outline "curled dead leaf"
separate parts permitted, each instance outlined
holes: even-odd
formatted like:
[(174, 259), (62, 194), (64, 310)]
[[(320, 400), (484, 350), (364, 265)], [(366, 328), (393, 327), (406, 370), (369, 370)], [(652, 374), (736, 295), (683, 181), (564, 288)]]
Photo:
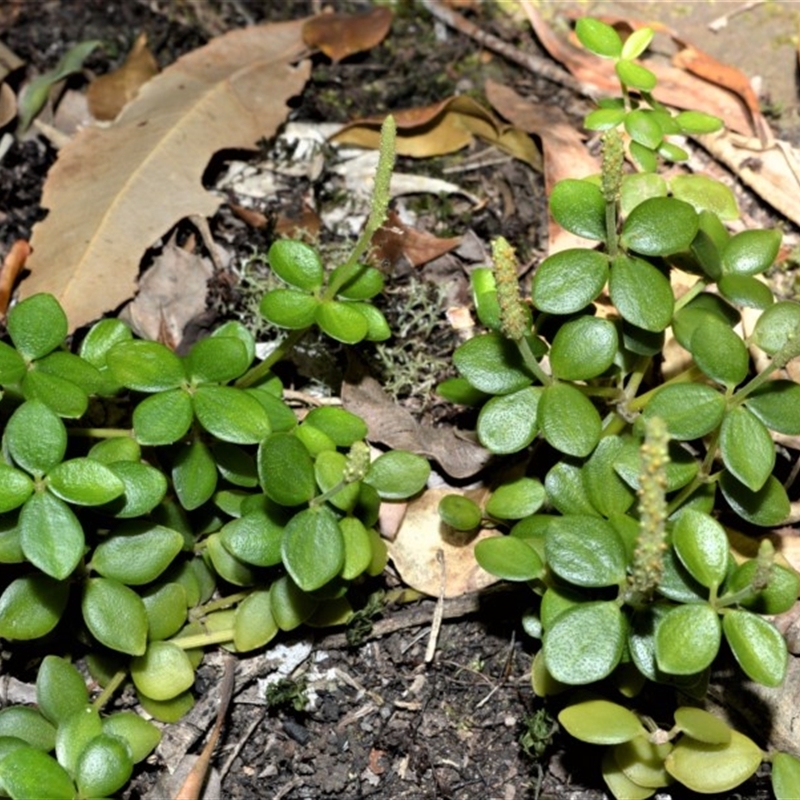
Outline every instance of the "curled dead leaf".
[(351, 55), (368, 50), (377, 45), (385, 38), (391, 26), (393, 15), (387, 6), (377, 6), (368, 12), (354, 15), (335, 13), (320, 14), (307, 21), (303, 28), (303, 40), (310, 47), (319, 49), (335, 63)]
[[(441, 498), (456, 491), (451, 489), (431, 489), (408, 504), (405, 515), (394, 540), (388, 543), (389, 554), (404, 583), (419, 591), (432, 596), (439, 596), (442, 585), (442, 563), (444, 567), (444, 598), (450, 598), (487, 588), (501, 580), (479, 566), (474, 555), (474, 545), (484, 539), (502, 535), (495, 530), (481, 529), (470, 542), (461, 545), (448, 542), (442, 535), (443, 526), (437, 509)], [(441, 550), (441, 563), (437, 556)]]
[(12, 89), (5, 83), (0, 83), (0, 129), (14, 119), (17, 113), (17, 104), (16, 97)]
[(142, 33), (137, 38), (123, 64), (116, 70), (93, 81), (87, 92), (89, 108), (95, 119), (105, 121), (113, 120), (126, 104), (136, 96), (141, 86), (158, 73), (158, 66), (155, 58), (147, 46), (147, 33)]
[(459, 246), (462, 237), (440, 238), (426, 232), (418, 230), (403, 223), (398, 214), (392, 210), (388, 215), (386, 222), (381, 226), (372, 238), (373, 256), (378, 262), (394, 265), (404, 256), (413, 267), (420, 267)]
[[(490, 111), (468, 96), (461, 95), (427, 106), (392, 112), (397, 125), (397, 151), (399, 155), (424, 158), (455, 152), (471, 144), (476, 137), (495, 145), (536, 169), (541, 169), (541, 156), (529, 136), (523, 131), (501, 121)], [(348, 124), (338, 133), (332, 137), (333, 141), (373, 149), (378, 147), (383, 117), (368, 117)]]

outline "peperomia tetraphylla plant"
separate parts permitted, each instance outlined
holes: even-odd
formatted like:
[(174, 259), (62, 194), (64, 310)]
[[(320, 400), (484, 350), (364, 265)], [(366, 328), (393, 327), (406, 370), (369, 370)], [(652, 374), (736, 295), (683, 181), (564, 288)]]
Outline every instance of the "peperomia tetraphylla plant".
[[(146, 711), (165, 723), (179, 719), (193, 704), (191, 689), (204, 646), (218, 644), (234, 652), (250, 652), (304, 623), (320, 626), (345, 623), (353, 614), (347, 591), (353, 583), (382, 573), (387, 550), (375, 528), (381, 502), (409, 497), (424, 489), (430, 470), (425, 458), (395, 450), (371, 457), (365, 421), (340, 407), (322, 404), (298, 420), (271, 368), (313, 323), (340, 342), (384, 338), (385, 320), (368, 301), (381, 289), (381, 275), (359, 261), (385, 214), (393, 159), (393, 122), (385, 122), (372, 215), (350, 259), (327, 275), (315, 250), (297, 242), (277, 241), (268, 252), (271, 266), (292, 287), (267, 294), (262, 309), (271, 321), (293, 329), (267, 358), (254, 366), (255, 344), (252, 334), (238, 322), (225, 324), (181, 358), (161, 343), (139, 340), (117, 319), (102, 320), (89, 330), (75, 355), (66, 349), (67, 318), (53, 295), (35, 295), (15, 305), (8, 317), (9, 342), (0, 342), (0, 428), (0, 637), (10, 646), (35, 641), (67, 657), (49, 656), (41, 663), (36, 686), (38, 707), (10, 706), (0, 710), (0, 795), (15, 798), (100, 798), (118, 792), (159, 740), (159, 729), (136, 714), (99, 715), (113, 693), (130, 678)], [(104, 690), (91, 703), (83, 676), (68, 660), (85, 654), (91, 676)]]
[[(652, 40), (653, 30), (641, 28), (623, 42), (614, 28), (594, 19), (581, 19), (575, 29), (580, 42), (596, 55), (614, 60), (622, 97), (605, 101), (585, 119), (588, 129), (602, 132), (602, 175), (558, 182), (550, 195), (550, 211), (562, 228), (599, 244), (551, 254), (535, 270), (530, 300), (521, 300), (513, 250), (502, 238), (493, 245), (494, 270), (479, 269), (471, 276), (477, 315), (488, 330), (459, 346), (453, 358), (460, 375), (439, 386), (445, 398), (479, 407), (476, 435), (491, 452), (524, 461), (526, 474), (495, 487), (483, 509), (463, 498), (446, 498), (440, 507), (444, 522), (459, 529), (476, 529), (482, 518), (509, 534), (480, 541), (474, 555), (485, 569), (508, 580), (529, 582), (536, 602), (522, 622), (543, 643), (532, 664), (534, 692), (543, 697), (575, 687), (616, 688), (631, 706), (646, 684), (662, 686), (661, 700), (678, 691), (701, 702), (724, 640), (747, 678), (774, 687), (785, 679), (788, 655), (783, 638), (766, 616), (788, 610), (797, 599), (800, 580), (764, 540), (756, 558), (737, 563), (719, 516), (738, 517), (750, 526), (776, 527), (789, 516), (790, 500), (774, 472), (776, 458), (772, 432), (800, 435), (800, 389), (782, 370), (800, 351), (800, 303), (775, 300), (769, 286), (757, 278), (774, 264), (782, 238), (778, 230), (746, 230), (731, 236), (725, 224), (739, 216), (735, 198), (726, 186), (702, 175), (661, 176), (658, 164), (688, 157), (669, 137), (716, 131), (721, 121), (699, 111), (674, 114), (654, 99), (655, 75), (635, 61)], [(607, 785), (616, 798), (646, 798), (674, 780), (703, 793), (728, 791), (753, 775), (763, 759), (772, 760), (773, 787), (779, 799), (798, 795), (800, 760), (790, 754), (765, 754), (754, 742), (699, 709), (681, 706), (667, 729), (617, 703), (592, 699), (564, 707), (558, 719), (567, 731), (588, 742), (611, 745), (601, 766)], [(686, 353), (686, 368), (665, 378), (660, 370), (667, 329)], [(746, 339), (737, 332), (744, 306), (763, 312)], [(690, 288), (677, 294), (670, 279), (677, 268), (690, 275)], [(755, 373), (748, 348), (761, 350), (766, 365)]]

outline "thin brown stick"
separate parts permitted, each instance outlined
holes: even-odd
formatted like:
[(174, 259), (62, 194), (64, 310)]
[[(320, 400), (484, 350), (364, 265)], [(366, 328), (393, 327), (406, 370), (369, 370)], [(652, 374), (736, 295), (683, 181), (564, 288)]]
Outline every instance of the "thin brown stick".
[(421, 0), (422, 5), (437, 19), (471, 38), (488, 49), (521, 66), (532, 73), (583, 95), (582, 86), (574, 77), (551, 61), (538, 55), (524, 52), (498, 37), (483, 30), (474, 23), (436, 0)]
[(7, 253), (0, 269), (0, 317), (4, 318), (7, 312), (13, 290), (19, 275), (24, 267), (31, 250), (29, 243), (25, 240), (16, 240)]
[(192, 768), (183, 784), (176, 794), (174, 800), (199, 800), (202, 795), (203, 787), (206, 781), (212, 756), (221, 732), (233, 694), (235, 674), (235, 661), (232, 657), (227, 659), (224, 673), (220, 688), (219, 706), (215, 725), (203, 750)]

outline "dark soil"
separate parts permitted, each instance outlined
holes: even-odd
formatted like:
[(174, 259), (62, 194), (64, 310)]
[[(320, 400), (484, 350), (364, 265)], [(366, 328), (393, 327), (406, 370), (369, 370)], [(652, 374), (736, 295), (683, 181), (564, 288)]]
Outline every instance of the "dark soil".
[[(290, 677), (305, 687), (308, 703), (266, 705), (263, 681), (279, 669), (267, 653), (240, 662), (234, 702), (213, 764), (222, 776), (221, 798), (293, 800), (353, 800), (366, 797), (387, 800), (518, 800), (537, 797), (582, 800), (603, 798), (598, 752), (552, 732), (552, 719), (530, 691), (529, 674), (534, 646), (517, 625), (526, 594), (507, 591), (483, 602), (450, 607), (454, 616), (445, 620), (431, 664), (424, 659), (435, 602), (426, 600), (411, 608), (389, 607), (377, 628), (352, 647), (340, 631), (307, 639), (312, 651)], [(523, 95), (558, 104), (580, 120), (586, 102), (562, 88), (493, 57), (485, 64), (479, 45), (453, 32), (437, 31), (430, 17), (410, 3), (401, 3), (390, 37), (370, 52), (333, 65), (320, 56), (305, 93), (295, 101), (292, 120), (340, 122), (393, 109), (424, 105), (458, 93), (479, 94), (487, 76), (507, 82)], [(138, 33), (145, 30), (162, 66), (225, 30), (265, 19), (299, 18), (319, 9), (312, 0), (255, 1), (237, 0), (7, 0), (0, 2), (0, 38), (28, 64), (29, 75), (52, 68), (62, 54), (78, 41), (97, 37), (108, 44), (89, 58), (86, 67), (98, 75), (116, 67)], [(434, 202), (419, 226), (439, 236), (470, 231), (485, 245), (501, 231), (528, 261), (542, 252), (546, 218), (541, 176), (516, 163), (462, 174), (460, 184), (487, 201), (479, 211), (458, 200)], [(12, 145), (0, 162), (0, 253), (17, 238), (29, 238), (33, 224), (44, 215), (38, 203), (43, 179), (56, 154), (39, 136)], [(198, 673), (198, 705), (187, 724), (195, 724), (190, 752), (198, 752), (211, 725), (223, 660), (214, 653)], [(170, 796), (156, 781), (176, 766), (161, 750), (137, 775), (124, 796), (133, 798)], [(515, 43), (522, 41), (522, 30), (486, 4), (474, 17), (484, 29)], [(256, 247), (266, 247), (270, 234), (236, 226), (235, 257), (246, 259)], [(441, 171), (447, 158), (401, 165), (411, 171)], [(754, 781), (740, 789), (739, 797), (762, 797), (761, 783)], [(212, 224), (212, 232), (233, 223), (225, 209)], [(369, 2), (337, 3), (337, 10), (365, 10)], [(417, 412), (425, 405), (406, 391), (405, 401)], [(285, 205), (298, 205), (303, 185)], [(525, 33), (523, 48), (536, 48)], [(78, 87), (85, 77), (70, 79)]]

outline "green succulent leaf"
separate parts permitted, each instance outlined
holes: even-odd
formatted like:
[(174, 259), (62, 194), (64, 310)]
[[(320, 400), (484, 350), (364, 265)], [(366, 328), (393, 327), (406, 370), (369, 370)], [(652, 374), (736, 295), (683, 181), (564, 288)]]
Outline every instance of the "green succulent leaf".
[(147, 644), (147, 616), (144, 604), (138, 594), (118, 581), (101, 577), (89, 579), (85, 582), (82, 600), (82, 611), (84, 620), (90, 632), (100, 643), (113, 650), (135, 656), (144, 654)]
[(71, 574), (78, 564), (84, 553), (85, 542), (83, 529), (78, 519), (66, 503), (46, 491), (34, 495), (25, 503), (19, 517), (20, 541), (25, 557), (43, 572), (58, 580), (62, 580)]
[(580, 316), (565, 323), (560, 327), (553, 339), (550, 354), (550, 364), (555, 377), (569, 381), (577, 381), (588, 380), (604, 373), (614, 361), (619, 345), (616, 326), (608, 320), (591, 316)]
[(569, 685), (583, 685), (601, 680), (611, 674), (619, 662), (624, 649), (626, 629), (625, 619), (618, 605), (608, 601), (593, 601), (579, 604), (566, 610), (556, 618), (551, 628), (545, 632), (543, 639), (544, 660), (548, 671), (556, 680)]
[(624, 798), (628, 800), (645, 800), (655, 795), (655, 789), (642, 786), (634, 782), (628, 778), (617, 762), (613, 748), (607, 748), (601, 761), (601, 770), (604, 781), (614, 798)]
[(567, 455), (582, 457), (589, 455), (599, 441), (602, 425), (599, 413), (591, 401), (576, 387), (567, 383), (554, 383), (543, 390), (538, 406), (537, 421), (544, 437), (551, 446)]
[(610, 58), (619, 58), (622, 53), (623, 44), (619, 35), (613, 27), (596, 19), (588, 17), (581, 17), (576, 24), (575, 33), (582, 45), (588, 50), (598, 56)]
[(438, 505), (438, 514), (444, 523), (457, 531), (474, 531), (479, 527), (482, 520), (481, 508), (471, 499), (465, 496), (457, 494), (448, 494), (441, 498)]
[(143, 585), (156, 579), (169, 565), (183, 547), (184, 541), (183, 535), (174, 530), (142, 520), (129, 523), (101, 541), (96, 547), (91, 562), (93, 569), (105, 578), (112, 578), (126, 585)]
[(91, 740), (102, 733), (102, 725), (98, 711), (85, 703), (81, 708), (77, 710), (60, 724), (57, 731), (55, 752), (59, 763), (74, 775), (79, 757), (81, 753)]
[(758, 492), (764, 485), (772, 473), (775, 463), (775, 446), (768, 430), (756, 416), (744, 407), (736, 407), (727, 412), (721, 426), (719, 445), (723, 462), (732, 475), (753, 492)]
[(176, 697), (166, 701), (157, 701), (137, 692), (139, 702), (146, 713), (150, 714), (154, 719), (167, 724), (174, 724), (183, 718), (194, 706), (194, 699), (191, 691), (187, 690)]
[(247, 370), (251, 360), (244, 342), (232, 336), (211, 336), (196, 343), (186, 358), (185, 367), (189, 380), (194, 383), (226, 383), (237, 378)]
[(137, 405), (133, 414), (133, 428), (136, 441), (143, 445), (165, 445), (177, 442), (186, 435), (192, 423), (194, 413), (190, 395), (184, 389), (173, 389), (151, 395)]
[(251, 395), (242, 390), (233, 387), (209, 385), (198, 387), (192, 398), (195, 415), (202, 426), (220, 440), (240, 444), (256, 444), (268, 436), (271, 430), (268, 414), (259, 402)]
[(675, 119), (682, 132), (690, 135), (712, 133), (722, 129), (724, 123), (718, 118), (703, 112), (693, 111), (684, 111), (677, 114)]
[(41, 664), (36, 678), (36, 702), (40, 712), (56, 726), (86, 706), (89, 701), (88, 691), (83, 677), (76, 667), (65, 659), (52, 655), (46, 655)]
[(721, 625), (716, 611), (707, 603), (692, 603), (673, 608), (659, 621), (655, 635), (655, 650), (658, 667), (664, 672), (675, 675), (692, 675), (700, 672), (709, 666), (717, 655), (721, 640)]
[(132, 774), (134, 764), (127, 741), (117, 736), (103, 733), (91, 741), (82, 752), (76, 768), (76, 782), (80, 791), (86, 796), (96, 797), (101, 796), (111, 796), (127, 784)]
[(709, 515), (688, 508), (683, 510), (674, 527), (672, 535), (673, 544), (681, 561), (695, 580), (705, 587), (717, 587), (721, 585), (727, 573), (729, 550), (727, 537), (721, 525)]
[(271, 323), (279, 327), (292, 330), (300, 330), (310, 327), (314, 322), (319, 303), (317, 298), (297, 289), (274, 289), (264, 295), (260, 303), (259, 309), (262, 316)]
[(389, 500), (401, 500), (414, 496), (424, 488), (430, 475), (430, 465), (426, 459), (413, 453), (398, 450), (384, 453), (371, 463), (364, 482), (376, 490), (382, 499)]
[(656, 197), (647, 199), (633, 209), (623, 224), (620, 240), (624, 247), (644, 255), (655, 256), (664, 256), (684, 251), (688, 249), (698, 230), (699, 224), (697, 213), (689, 203), (673, 198)]
[(734, 274), (722, 276), (718, 281), (717, 286), (722, 296), (736, 305), (764, 310), (771, 306), (774, 301), (772, 291), (768, 285), (754, 277)]
[(761, 764), (763, 753), (751, 739), (733, 729), (730, 742), (716, 745), (698, 741), (686, 736), (681, 738), (665, 760), (666, 770), (678, 781), (693, 791), (709, 794), (731, 791), (752, 776)]
[(750, 356), (744, 343), (728, 325), (715, 317), (709, 316), (696, 326), (689, 342), (689, 347), (697, 365), (711, 379), (732, 388), (740, 383), (746, 378), (750, 365)]
[(360, 417), (344, 409), (331, 406), (323, 406), (311, 410), (306, 416), (304, 422), (322, 431), (330, 437), (337, 447), (350, 447), (358, 441), (365, 439), (368, 433), (367, 425)]
[(544, 484), (549, 502), (562, 514), (578, 514), (598, 516), (598, 512), (592, 504), (586, 491), (581, 470), (579, 465), (567, 460), (563, 460), (553, 466), (546, 474)]
[(668, 280), (661, 271), (645, 260), (626, 256), (618, 256), (613, 262), (610, 275), (609, 292), (612, 300), (623, 319), (639, 328), (652, 332), (661, 332), (671, 323), (674, 307), (674, 297)]
[(58, 581), (39, 573), (35, 573), (12, 580), (0, 596), (0, 637), (9, 640), (27, 640), (36, 639), (45, 635), (55, 628), (66, 608), (69, 592), (69, 584), (65, 581)]
[(636, 109), (629, 112), (625, 117), (624, 126), (626, 131), (633, 141), (654, 150), (660, 146), (663, 138), (662, 130), (653, 112), (642, 109)]
[(66, 429), (60, 418), (42, 402), (37, 400), (29, 400), (18, 407), (11, 416), (6, 425), (3, 442), (12, 458), (21, 468), (34, 475), (41, 475), (47, 473), (62, 460), (66, 451), (67, 439)]
[(339, 574), (344, 563), (344, 541), (335, 514), (328, 508), (322, 506), (301, 511), (288, 522), (284, 530), (281, 548), (283, 563), (292, 579), (301, 590), (310, 592), (320, 588)]
[(485, 506), (486, 513), (497, 519), (522, 519), (536, 513), (545, 502), (546, 494), (544, 487), (539, 480), (527, 477), (522, 477), (502, 484), (493, 491)]
[(494, 454), (506, 454), (518, 452), (528, 446), (533, 440), (538, 432), (537, 415), (539, 400), (543, 391), (541, 387), (526, 387), (515, 392), (491, 398), (484, 405), (479, 413), (476, 430), (481, 444)]
[(200, 438), (195, 438), (188, 444), (179, 444), (174, 456), (171, 474), (174, 489), (183, 508), (187, 510), (193, 510), (198, 508), (211, 498), (216, 488), (217, 482), (217, 472), (214, 460), (207, 445)]
[(222, 543), (229, 552), (238, 559), (254, 566), (267, 567), (281, 563), (281, 544), (285, 522), (280, 517), (275, 507), (263, 511), (249, 513), (224, 525), (220, 532)]
[(128, 743), (134, 764), (144, 760), (155, 748), (161, 740), (161, 733), (158, 727), (132, 711), (121, 711), (102, 719), (102, 730), (106, 734), (118, 737)]
[[(769, 581), (766, 587), (758, 591), (752, 590), (751, 595), (740, 600), (739, 604), (759, 614), (770, 615), (780, 614), (790, 609), (797, 600), (800, 589), (800, 577), (797, 572), (777, 564), (772, 564), (769, 573)], [(739, 565), (726, 584), (726, 590), (731, 593), (740, 591), (751, 586), (759, 565), (754, 558)]]
[(610, 523), (595, 516), (567, 515), (553, 520), (548, 527), (545, 545), (546, 560), (549, 568), (562, 578), (572, 584), (585, 587), (597, 587), (619, 585), (625, 580), (627, 559), (624, 545), (619, 535)]
[(584, 120), (584, 126), (587, 130), (600, 131), (604, 131), (617, 126), (626, 118), (626, 111), (621, 108), (598, 108), (587, 115)]
[(505, 580), (514, 581), (528, 581), (541, 577), (544, 568), (542, 561), (534, 549), (527, 544), (521, 539), (509, 536), (499, 536), (486, 538), (478, 542), (474, 549), (475, 557), (478, 563), (484, 570)]
[(350, 516), (339, 520), (339, 527), (345, 544), (345, 558), (340, 577), (345, 580), (353, 580), (368, 570), (373, 558), (373, 540), (369, 531), (358, 518)]
[(770, 230), (749, 230), (743, 231), (731, 237), (721, 254), (723, 274), (754, 275), (765, 271), (774, 263), (779, 251), (782, 238), (780, 231), (772, 229)]
[(727, 609), (723, 617), (723, 629), (726, 639), (740, 666), (750, 679), (767, 686), (776, 687), (782, 684), (786, 675), (788, 663), (788, 653), (785, 640), (772, 623), (760, 616), (749, 611), (736, 609)]
[(248, 652), (264, 646), (276, 636), (279, 630), (272, 613), (270, 594), (270, 590), (255, 590), (250, 594), (238, 605), (234, 621), (234, 646), (238, 652)]
[(648, 69), (632, 61), (625, 60), (621, 60), (615, 63), (615, 70), (620, 81), (627, 86), (645, 92), (650, 92), (655, 88), (657, 81), (656, 75)]
[(582, 248), (566, 249), (548, 257), (539, 265), (534, 276), (532, 292), (534, 305), (541, 311), (556, 314), (570, 314), (582, 310), (600, 294), (608, 278), (609, 264), (607, 256), (594, 250)]
[(176, 582), (169, 582), (156, 584), (142, 592), (141, 596), (145, 606), (148, 622), (148, 640), (153, 641), (166, 639), (176, 634), (186, 623), (188, 607), (188, 595), (184, 586)]
[(643, 172), (650, 174), (655, 173), (658, 167), (658, 161), (656, 153), (651, 149), (646, 147), (632, 140), (629, 144), (629, 151), (632, 158)]
[(130, 669), (131, 677), (138, 691), (157, 701), (170, 700), (192, 686), (194, 682), (194, 670), (186, 652), (174, 643), (156, 641), (150, 643), (138, 656), (131, 661)]
[(25, 375), (27, 369), (25, 361), (15, 349), (5, 342), (0, 342), (0, 385), (6, 386), (18, 383)]
[(123, 322), (116, 318), (109, 318), (100, 321), (93, 325), (82, 342), (78, 351), (80, 357), (99, 370), (103, 370), (106, 366), (106, 357), (109, 350), (118, 342), (131, 340), (133, 336), (131, 329)]
[(26, 374), (22, 384), (23, 396), (28, 400), (39, 400), (61, 417), (72, 418), (79, 418), (84, 414), (88, 406), (88, 396), (86, 391), (76, 384), (57, 375), (49, 374), (39, 369), (37, 365)]
[(719, 482), (720, 488), (726, 500), (737, 514), (743, 519), (756, 525), (766, 527), (772, 527), (784, 523), (789, 516), (791, 508), (789, 499), (783, 486), (774, 476), (770, 476), (761, 488), (755, 492), (750, 489), (728, 472), (724, 472)]
[[(337, 296), (350, 300), (368, 300), (374, 297), (382, 291), (384, 284), (384, 277), (380, 270), (367, 266), (362, 266), (358, 273), (338, 290)], [(329, 285), (337, 283), (339, 277), (339, 271), (347, 265), (343, 265), (332, 272), (329, 281)]]
[(605, 201), (599, 186), (586, 180), (566, 179), (559, 182), (554, 186), (549, 199), (551, 213), (558, 224), (570, 233), (594, 240), (604, 240), (606, 236), (605, 217)]
[(4, 513), (19, 507), (30, 497), (34, 490), (34, 483), (26, 474), (19, 470), (6, 464), (0, 463), (0, 513)]
[(349, 303), (337, 301), (323, 301), (317, 306), (314, 317), (315, 321), (322, 331), (335, 340), (348, 344), (355, 344), (366, 338), (369, 328), (366, 317)]
[(647, 27), (643, 27), (634, 31), (628, 36), (623, 45), (621, 53), (621, 58), (625, 60), (630, 60), (638, 58), (647, 48), (651, 42), (654, 36), (654, 29)]
[(707, 176), (698, 174), (687, 174), (673, 177), (670, 181), (670, 189), (674, 197), (692, 205), (697, 212), (708, 211), (725, 221), (732, 221), (738, 219), (739, 215), (738, 207), (732, 191), (728, 186)]
[[(601, 439), (593, 452), (581, 469), (585, 491), (594, 508), (606, 517), (618, 514), (624, 514), (636, 500), (635, 492), (617, 471), (621, 455), (627, 452), (625, 441), (620, 437), (608, 436)], [(631, 448), (633, 452), (633, 471), (637, 478), (640, 467), (640, 459), (638, 446)]]
[(567, 706), (558, 715), (559, 722), (573, 737), (592, 744), (610, 745), (629, 741), (636, 737), (647, 733), (639, 719), (634, 713), (620, 705), (606, 700), (588, 700)]
[(260, 485), (269, 498), (280, 505), (292, 507), (308, 502), (316, 494), (316, 482), (312, 458), (302, 441), (292, 433), (275, 433), (264, 440), (259, 447), (257, 461)]
[(43, 357), (61, 345), (68, 333), (68, 323), (66, 315), (54, 295), (41, 293), (32, 296), (16, 304), (8, 314), (7, 326), (9, 334), (18, 353), (27, 361), (32, 361)]
[(311, 595), (300, 589), (288, 575), (284, 575), (273, 583), (270, 588), (270, 606), (275, 620), (280, 630), (287, 631), (294, 630), (309, 619), (317, 607), (318, 601)]
[(392, 332), (388, 322), (382, 312), (373, 305), (367, 302), (351, 302), (349, 305), (364, 317), (367, 323), (367, 333), (365, 337), (366, 341), (373, 341), (378, 342), (385, 341), (391, 337)]
[(124, 484), (108, 467), (91, 458), (75, 458), (63, 462), (55, 466), (47, 476), (47, 485), (51, 492), (66, 502), (78, 505), (95, 506), (110, 502), (121, 495), (124, 490)]
[(649, 198), (658, 197), (666, 197), (668, 193), (668, 185), (665, 179), (658, 175), (646, 172), (634, 173), (623, 176), (620, 197), (621, 210), (624, 217), (628, 216), (634, 208)]
[(800, 303), (792, 301), (781, 301), (772, 305), (763, 312), (756, 322), (751, 338), (751, 341), (769, 355), (774, 355), (796, 337), (800, 331)]
[(670, 437), (682, 441), (688, 441), (700, 438), (718, 427), (724, 417), (726, 405), (723, 395), (708, 386), (701, 384), (674, 384), (665, 386), (657, 391), (645, 408), (643, 414), (645, 418), (660, 417), (666, 422)]
[(105, 506), (104, 511), (111, 513), (120, 520), (148, 515), (163, 499), (168, 489), (166, 478), (162, 472), (154, 467), (137, 461), (120, 461), (115, 463), (111, 463), (108, 468), (122, 483), (124, 487), (123, 495), (116, 500)]
[(276, 241), (270, 246), (267, 257), (271, 269), (287, 283), (305, 291), (312, 291), (321, 287), (324, 277), (324, 269), (318, 253), (311, 247), (303, 242), (287, 239)]
[(729, 743), (731, 739), (731, 728), (719, 718), (702, 709), (688, 706), (677, 708), (674, 714), (676, 725), (678, 729), (697, 741), (715, 745), (724, 745)]
[(30, 746), (22, 746), (0, 759), (0, 784), (10, 798), (48, 798), (48, 800), (74, 800), (76, 790), (68, 773), (56, 760), (45, 752)]
[(497, 333), (493, 332), (476, 336), (459, 346), (453, 356), (453, 363), (459, 371), (476, 389), (494, 395), (508, 394), (532, 384), (532, 376), (525, 368), (519, 350), (514, 343)]
[(133, 390), (150, 393), (165, 391), (181, 386), (186, 380), (184, 366), (179, 357), (164, 345), (154, 341), (138, 340), (130, 340), (117, 343), (108, 352), (106, 358), (107, 364), (112, 376), (119, 384)]
[(206, 541), (206, 552), (214, 571), (218, 575), (226, 581), (236, 586), (253, 586), (257, 581), (257, 574), (251, 565), (236, 557), (223, 545), (221, 533), (213, 533)]
[(792, 800), (800, 783), (800, 758), (786, 753), (781, 752), (773, 754), (771, 779), (773, 791), (777, 800)]

